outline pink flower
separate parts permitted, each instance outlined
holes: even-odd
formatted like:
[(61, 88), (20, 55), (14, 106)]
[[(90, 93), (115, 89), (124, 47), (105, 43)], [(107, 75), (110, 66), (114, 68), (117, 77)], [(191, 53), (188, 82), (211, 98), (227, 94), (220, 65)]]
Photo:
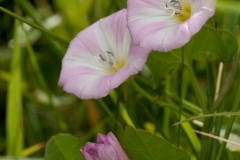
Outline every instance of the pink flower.
[(166, 52), (183, 46), (189, 41), (192, 36), (198, 32), (210, 17), (214, 15), (214, 4), (216, 0), (128, 0), (127, 5), (127, 13), (128, 25), (134, 44), (138, 45), (145, 48)]
[(62, 64), (62, 68), (59, 81), (59, 85), (61, 85), (65, 91), (73, 94), (82, 99), (100, 98), (105, 96), (113, 89), (117, 87), (130, 76), (138, 73), (142, 68), (150, 51), (133, 45), (127, 26), (126, 17), (126, 8), (98, 21), (78, 34), (71, 42), (66, 54), (63, 59)]
[(128, 156), (126, 154), (122, 148), (118, 141), (112, 132), (109, 132), (107, 136), (100, 134), (97, 135), (97, 144), (88, 142), (85, 146), (80, 149), (83, 155), (86, 160), (129, 160)]

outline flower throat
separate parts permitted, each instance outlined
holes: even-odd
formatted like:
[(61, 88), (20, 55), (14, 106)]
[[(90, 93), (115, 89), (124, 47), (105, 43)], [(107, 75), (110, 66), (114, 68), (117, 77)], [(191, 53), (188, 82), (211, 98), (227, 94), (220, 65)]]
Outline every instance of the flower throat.
[(100, 60), (104, 65), (108, 66), (108, 70), (109, 74), (113, 74), (114, 73), (120, 69), (125, 65), (125, 60), (121, 59), (116, 60), (116, 58), (115, 58), (113, 53), (109, 51), (105, 51), (104, 53), (99, 55)]
[(188, 3), (184, 0), (170, 0), (170, 2), (168, 3), (166, 3), (166, 9), (168, 9), (172, 11), (172, 12), (171, 16), (175, 16), (177, 21), (177, 22), (181, 23), (188, 19), (191, 15), (191, 7), (189, 3)]

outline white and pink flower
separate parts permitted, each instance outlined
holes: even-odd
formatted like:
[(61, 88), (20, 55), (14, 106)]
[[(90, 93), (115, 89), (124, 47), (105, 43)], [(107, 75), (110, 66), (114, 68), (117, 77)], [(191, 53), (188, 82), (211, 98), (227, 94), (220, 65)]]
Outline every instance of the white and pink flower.
[(133, 45), (127, 26), (126, 13), (126, 9), (123, 9), (95, 23), (81, 32), (72, 40), (66, 53), (62, 61), (62, 68), (59, 81), (59, 85), (63, 86), (65, 91), (73, 94), (82, 99), (100, 98), (105, 96), (113, 89), (117, 87), (130, 76), (138, 73), (142, 68), (147, 59), (148, 53), (151, 52), (147, 49), (143, 49), (137, 46)]
[(214, 4), (216, 0), (128, 0), (127, 5), (127, 13), (128, 25), (134, 44), (138, 45), (145, 48), (156, 50), (163, 52), (165, 52), (181, 47), (187, 43), (193, 35), (197, 33), (211, 16), (213, 16), (215, 11), (214, 8)]

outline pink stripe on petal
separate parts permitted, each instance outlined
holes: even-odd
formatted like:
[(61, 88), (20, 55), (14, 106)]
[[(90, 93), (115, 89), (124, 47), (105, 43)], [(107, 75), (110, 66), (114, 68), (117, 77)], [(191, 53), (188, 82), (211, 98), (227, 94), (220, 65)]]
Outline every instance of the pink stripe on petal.
[(103, 145), (99, 145), (98, 151), (99, 159), (102, 160), (119, 160), (117, 153), (113, 147), (112, 145), (108, 144), (101, 144)]

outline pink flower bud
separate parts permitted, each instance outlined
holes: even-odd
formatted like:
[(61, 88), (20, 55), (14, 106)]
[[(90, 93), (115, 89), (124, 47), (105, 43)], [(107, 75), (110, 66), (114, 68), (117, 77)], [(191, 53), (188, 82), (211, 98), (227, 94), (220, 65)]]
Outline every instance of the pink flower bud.
[(118, 141), (112, 132), (111, 132), (107, 134), (109, 135), (98, 134), (97, 137), (97, 143), (91, 143), (89, 142), (84, 146), (80, 149), (83, 155), (86, 160), (129, 160), (128, 156), (126, 154), (122, 148)]

